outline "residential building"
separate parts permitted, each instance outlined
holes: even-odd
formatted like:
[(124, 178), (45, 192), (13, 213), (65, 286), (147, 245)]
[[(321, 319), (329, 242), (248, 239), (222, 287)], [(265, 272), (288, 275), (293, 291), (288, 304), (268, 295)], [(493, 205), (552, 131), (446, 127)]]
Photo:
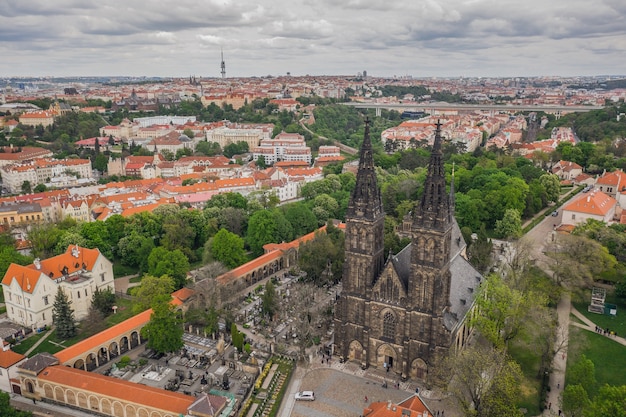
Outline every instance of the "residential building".
[(22, 191), (22, 186), (27, 180), (33, 188), (39, 184), (48, 184), (53, 187), (56, 186), (70, 186), (88, 182), (93, 180), (93, 175), (91, 163), (90, 159), (70, 159), (60, 160), (45, 158), (39, 158), (34, 160), (11, 164), (0, 167), (0, 174), (2, 177), (4, 189), (5, 187), (9, 193), (18, 193)]
[(65, 253), (45, 260), (35, 260), (32, 264), (25, 266), (14, 264), (10, 265), (1, 283), (7, 309), (7, 317), (10, 321), (22, 326), (36, 329), (52, 324), (52, 309), (59, 286), (65, 293), (71, 302), (77, 320), (82, 319), (88, 315), (94, 290), (114, 289), (112, 263), (102, 255), (98, 249), (89, 249), (74, 245), (69, 247)]
[(40, 223), (46, 219), (40, 205), (36, 203), (15, 203), (13, 204), (6, 204), (0, 205), (0, 224), (2, 225), (11, 227), (16, 226), (28, 226)]
[(613, 197), (617, 199), (619, 194), (626, 189), (626, 174), (621, 170), (617, 170), (610, 172), (606, 172), (596, 180), (595, 187), (596, 189)]
[(553, 174), (557, 175), (561, 180), (567, 180), (572, 181), (581, 174), (583, 173), (583, 167), (574, 162), (561, 160), (553, 165), (551, 170)]
[(33, 112), (24, 113), (19, 116), (19, 122), (24, 125), (29, 126), (41, 126), (46, 127), (51, 126), (54, 122), (54, 118), (58, 115), (51, 111), (31, 111)]
[(252, 149), (258, 146), (262, 139), (270, 139), (273, 129), (273, 124), (243, 124), (229, 123), (228, 125), (209, 130), (206, 133), (206, 140), (210, 142), (215, 142), (219, 144), (222, 149), (229, 144), (233, 143), (244, 142), (248, 144), (249, 149)]
[(282, 132), (273, 139), (262, 139), (259, 146), (251, 149), (255, 162), (261, 156), (263, 156), (267, 165), (271, 165), (278, 161), (303, 161), (311, 164), (311, 150), (306, 144), (303, 136), (296, 133), (288, 133)]
[[(17, 369), (19, 365), (25, 361), (27, 357), (21, 354), (14, 352), (9, 349), (2, 349), (0, 352), (0, 390), (9, 393), (19, 393), (19, 384), (15, 384), (17, 377)], [(2, 343), (1, 338), (0, 343)]]
[(562, 208), (562, 223), (565, 224), (577, 225), (585, 222), (589, 219), (592, 219), (608, 223), (614, 220), (615, 215), (618, 205), (617, 200), (605, 193), (600, 191), (596, 190), (580, 194)]
[(12, 146), (0, 147), (0, 167), (11, 164), (22, 163), (29, 160), (40, 158), (50, 158), (54, 155), (50, 150), (37, 147), (16, 147)]

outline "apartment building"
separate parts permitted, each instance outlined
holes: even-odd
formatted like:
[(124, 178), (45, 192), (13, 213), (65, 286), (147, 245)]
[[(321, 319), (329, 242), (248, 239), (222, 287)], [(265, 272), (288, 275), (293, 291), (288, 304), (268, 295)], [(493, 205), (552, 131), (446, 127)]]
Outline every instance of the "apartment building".
[(80, 183), (79, 179), (88, 180), (92, 179), (92, 172), (91, 161), (88, 159), (72, 159), (58, 160), (46, 158), (41, 158), (26, 162), (11, 164), (0, 167), (0, 174), (2, 177), (4, 189), (5, 187), (9, 193), (19, 193), (22, 189), (22, 184), (27, 180), (33, 188), (38, 184), (53, 183), (57, 182), (62, 185), (76, 185)]
[(271, 165), (278, 161), (303, 161), (311, 164), (311, 149), (306, 144), (303, 136), (296, 133), (287, 133), (283, 132), (270, 139), (263, 139), (258, 147), (252, 148), (253, 158), (255, 161), (262, 155), (265, 159), (265, 163)]
[(227, 145), (232, 143), (245, 142), (247, 143), (250, 149), (257, 147), (263, 139), (270, 139), (273, 129), (273, 124), (243, 124), (229, 123), (231, 124), (206, 131), (206, 140), (210, 142), (215, 142), (219, 144), (222, 149)]

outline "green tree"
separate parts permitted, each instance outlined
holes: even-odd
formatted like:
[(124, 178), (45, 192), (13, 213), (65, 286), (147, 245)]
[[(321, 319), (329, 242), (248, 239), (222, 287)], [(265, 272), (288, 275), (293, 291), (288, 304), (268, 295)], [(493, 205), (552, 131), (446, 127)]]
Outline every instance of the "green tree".
[[(503, 350), (483, 343), (474, 343), (455, 353), (451, 352), (447, 357), (439, 359), (429, 376), (434, 384), (447, 390), (458, 402), (465, 416), (482, 416), (483, 400), (486, 400), (485, 416), (497, 416), (496, 412), (501, 409), (511, 409), (504, 402), (515, 396), (515, 387), (509, 386), (520, 379), (519, 366), (514, 365)], [(499, 388), (495, 386), (496, 381), (507, 385)], [(513, 412), (514, 417), (519, 414)], [(502, 392), (497, 391), (502, 387)], [(503, 395), (502, 399), (497, 397)]]
[(159, 353), (166, 353), (175, 352), (183, 348), (184, 344), (183, 339), (183, 323), (180, 315), (171, 303), (171, 297), (167, 295), (156, 296), (152, 303), (152, 312), (149, 323), (144, 326), (141, 330), (141, 336), (148, 339), (147, 347)]
[(274, 315), (276, 311), (278, 306), (278, 302), (276, 293), (274, 285), (270, 279), (265, 286), (265, 290), (263, 294), (262, 299), (261, 310), (263, 314), (271, 319)]
[(30, 194), (32, 191), (31, 185), (30, 181), (26, 180), (22, 182), (21, 189), (22, 194)]
[(305, 281), (313, 283), (319, 287), (327, 283), (334, 283), (337, 279), (333, 265), (337, 263), (342, 264), (343, 253), (328, 233), (321, 232), (316, 234), (314, 239), (300, 246), (298, 261), (299, 268), (306, 273)]
[(500, 220), (496, 221), (495, 233), (501, 238), (507, 239), (512, 238), (519, 238), (522, 234), (522, 228), (521, 215), (519, 211), (515, 209), (507, 209), (504, 214), (504, 217)]
[(39, 193), (47, 191), (47, 188), (45, 184), (41, 183), (34, 187), (33, 191), (36, 193)]
[(44, 223), (39, 225), (32, 225), (27, 235), (32, 245), (32, 250), (33, 256), (43, 259), (47, 259), (55, 254), (55, 249), (63, 232), (58, 226), (51, 223)]
[(148, 309), (157, 298), (161, 296), (170, 296), (174, 289), (174, 282), (172, 278), (166, 275), (160, 276), (159, 277), (147, 274), (142, 277), (140, 286), (136, 287), (131, 290), (135, 300), (133, 304), (133, 313), (137, 314)]
[(2, 233), (0, 236), (1, 240), (0, 245), (0, 276), (4, 276), (10, 265), (12, 263), (20, 265), (29, 265), (33, 260), (33, 258), (28, 256), (23, 255), (16, 250), (14, 244), (14, 240), (10, 234), (6, 233)]
[(245, 338), (244, 334), (238, 330), (236, 323), (232, 323), (231, 328), (231, 335), (233, 346), (238, 349), (239, 352), (242, 352)]
[(33, 415), (30, 411), (25, 411), (17, 410), (10, 405), (10, 396), (8, 393), (0, 391), (0, 415), (4, 417), (32, 417)]
[(60, 286), (57, 288), (57, 292), (53, 306), (53, 310), (52, 314), (53, 318), (53, 324), (55, 325), (57, 337), (64, 340), (68, 339), (76, 335), (77, 329), (74, 315), (74, 311), (71, 307), (71, 302)]
[(294, 233), (294, 237), (300, 237), (315, 230), (318, 226), (317, 219), (311, 210), (306, 205), (301, 202), (293, 203), (284, 206), (284, 216), (292, 226)]
[(262, 253), (264, 245), (273, 241), (275, 230), (275, 226), (270, 212), (266, 211), (258, 211), (251, 216), (249, 220), (247, 236), (247, 242), (254, 255), (258, 256)]
[(574, 417), (583, 417), (583, 412), (590, 403), (587, 392), (583, 386), (579, 384), (568, 384), (565, 388), (562, 394), (562, 409), (565, 414), (566, 415)]
[(626, 385), (618, 386), (603, 385), (600, 389), (584, 412), (584, 417), (604, 417), (608, 416), (615, 417), (626, 417)]
[(221, 262), (226, 266), (231, 269), (241, 265), (247, 261), (246, 254), (244, 248), (244, 240), (238, 236), (225, 229), (221, 229), (210, 241), (210, 252), (213, 259)]
[(610, 255), (607, 248), (603, 246), (598, 242), (584, 236), (556, 234), (551, 242), (546, 247), (545, 253), (550, 259), (550, 270), (552, 271), (554, 281), (559, 285), (570, 288), (590, 286), (594, 279), (602, 273), (610, 270), (614, 268), (616, 264), (616, 260), (614, 256)]
[(568, 383), (574, 385), (578, 384), (584, 387), (590, 397), (593, 397), (596, 391), (597, 382), (595, 376), (595, 368), (594, 363), (583, 354), (580, 358), (569, 367), (567, 371)]
[(541, 185), (542, 185), (546, 192), (548, 200), (552, 202), (557, 202), (560, 196), (561, 187), (560, 186), (560, 181), (557, 175), (551, 174), (545, 174), (538, 178)]
[(147, 260), (151, 252), (155, 247), (152, 239), (141, 235), (134, 231), (130, 234), (120, 239), (117, 245), (117, 253), (122, 264), (132, 267), (137, 267), (142, 271), (147, 270)]
[(488, 238), (484, 223), (477, 232), (477, 239), (474, 241), (468, 240), (467, 254), (470, 262), (476, 269), (482, 273), (484, 273), (492, 266), (492, 253), (493, 245), (492, 240)]
[(155, 276), (169, 275), (174, 281), (174, 285), (175, 289), (180, 289), (186, 284), (187, 278), (187, 273), (189, 269), (189, 262), (186, 256), (179, 250), (169, 251), (162, 247), (156, 247), (151, 252), (148, 258), (148, 274)]
[(256, 162), (256, 166), (257, 164), (258, 168), (263, 169), (267, 168), (266, 160), (265, 159), (264, 155), (260, 155), (257, 159)]
[(94, 158), (92, 165), (93, 168), (98, 170), (101, 174), (107, 171), (108, 163), (108, 157), (102, 153), (98, 153)]
[(92, 296), (92, 307), (99, 311), (105, 317), (109, 315), (113, 312), (112, 307), (115, 305), (116, 301), (115, 295), (111, 289), (108, 287), (103, 290), (96, 288)]
[(491, 274), (483, 282), (475, 299), (477, 313), (470, 321), (471, 325), (476, 327), (485, 338), (496, 347), (506, 348), (508, 342), (517, 336), (525, 323), (533, 303), (526, 294), (507, 285), (499, 275)]
[(479, 409), (477, 415), (480, 417), (500, 417), (504, 416), (517, 417), (522, 417), (524, 414), (518, 405), (518, 401), (522, 393), (521, 383), (523, 380), (523, 374), (519, 364), (514, 361), (509, 359), (505, 363), (503, 367), (494, 377), (489, 388), (481, 400)]

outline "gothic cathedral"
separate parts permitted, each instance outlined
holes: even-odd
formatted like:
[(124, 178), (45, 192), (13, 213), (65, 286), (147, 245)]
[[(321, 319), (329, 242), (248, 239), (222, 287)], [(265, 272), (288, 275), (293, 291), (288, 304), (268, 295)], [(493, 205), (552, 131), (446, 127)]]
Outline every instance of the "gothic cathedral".
[(364, 140), (360, 152), (360, 158), (355, 187), (346, 213), (345, 258), (341, 294), (335, 309), (334, 352), (345, 360), (358, 362), (364, 367), (376, 367), (403, 378), (424, 380), (435, 354), (462, 347), (471, 332), (465, 321), (482, 278), (464, 257), (466, 244), (454, 217), (454, 187), (452, 181), (449, 194), (446, 190), (440, 127), (438, 122), (423, 195), (404, 224), (402, 232), (411, 237), (411, 242), (396, 255), (384, 256), (384, 214), (380, 191), (377, 185), (368, 121), (366, 121)]

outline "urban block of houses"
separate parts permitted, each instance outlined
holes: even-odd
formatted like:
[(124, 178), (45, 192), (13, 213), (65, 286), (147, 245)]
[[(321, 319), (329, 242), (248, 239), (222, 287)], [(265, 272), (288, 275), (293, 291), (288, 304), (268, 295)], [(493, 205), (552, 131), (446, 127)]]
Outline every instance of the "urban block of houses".
[(10, 146), (0, 147), (0, 167), (11, 164), (19, 164), (29, 160), (40, 158), (50, 158), (54, 155), (51, 151), (43, 148), (35, 147), (15, 147), (12, 145)]
[(39, 158), (33, 160), (11, 164), (0, 167), (0, 174), (2, 177), (4, 187), (11, 193), (17, 193), (21, 192), (24, 182), (29, 182), (32, 188), (39, 184), (47, 184), (51, 186), (73, 186), (87, 183), (93, 180), (91, 161), (88, 159), (71, 159), (59, 160), (47, 158)]
[(97, 250), (70, 245), (65, 253), (45, 260), (35, 260), (32, 264), (24, 266), (11, 263), (1, 282), (5, 300), (8, 320), (16, 324), (35, 330), (52, 324), (52, 310), (56, 294), (59, 287), (65, 292), (72, 304), (76, 319), (80, 320), (87, 316), (90, 308), (93, 294), (97, 289), (102, 291), (108, 289), (114, 291), (112, 263)]

